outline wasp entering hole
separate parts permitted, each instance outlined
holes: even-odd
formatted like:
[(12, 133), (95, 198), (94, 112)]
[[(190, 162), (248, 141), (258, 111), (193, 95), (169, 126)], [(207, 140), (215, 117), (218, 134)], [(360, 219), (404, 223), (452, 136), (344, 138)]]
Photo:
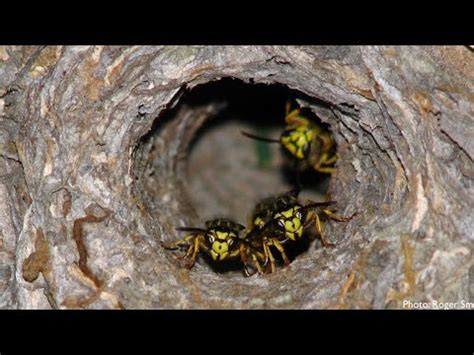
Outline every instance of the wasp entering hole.
[[(218, 215), (231, 216), (239, 221), (246, 221), (249, 213), (259, 199), (281, 192), (290, 190), (300, 184), (302, 188), (302, 197), (314, 200), (325, 198), (331, 174), (316, 171), (303, 165), (301, 159), (294, 157), (281, 143), (271, 143), (246, 137), (242, 132), (261, 137), (270, 137), (278, 140), (288, 126), (285, 120), (287, 103), (291, 103), (293, 110), (297, 108), (298, 93), (291, 90), (284, 85), (246, 84), (238, 80), (226, 79), (194, 89), (187, 100), (195, 104), (213, 100), (226, 103), (226, 107), (198, 130), (189, 148), (186, 171), (187, 181), (186, 187), (194, 206), (203, 220), (211, 219)], [(300, 112), (311, 122), (329, 133), (329, 126), (324, 124), (308, 109), (304, 109)], [(292, 142), (287, 142), (287, 146), (296, 145)], [(307, 155), (311, 145), (307, 144)]]
[[(182, 166), (175, 170), (178, 177), (174, 180), (168, 177), (160, 180), (160, 194), (170, 186), (182, 201), (181, 194), (190, 202), (176, 205), (193, 206), (194, 213), (180, 211), (175, 216), (183, 218), (173, 224), (166, 247), (183, 251), (179, 257), (189, 269), (199, 260), (208, 260), (214, 271), (223, 272), (229, 265), (229, 270), (245, 267), (246, 274), (252, 274), (252, 269), (261, 273), (275, 272), (277, 264), (288, 264), (300, 253), (307, 249), (308, 245), (301, 236), (304, 228), (314, 229), (313, 233), (320, 236), (323, 245), (329, 245), (322, 232), (323, 220), (332, 213), (326, 208), (318, 208), (334, 202), (328, 200), (327, 191), (330, 177), (337, 159), (336, 147), (328, 125), (323, 123), (309, 108), (299, 104), (309, 100), (302, 94), (294, 91), (283, 85), (247, 84), (239, 80), (223, 79), (217, 82), (201, 85), (184, 94), (177, 104), (155, 128), (160, 138), (154, 140), (156, 145), (160, 145), (162, 154), (166, 150), (177, 149), (172, 166)], [(262, 201), (268, 201), (268, 197), (275, 200), (266, 207), (263, 225), (256, 224), (255, 212)], [(233, 222), (246, 227), (242, 230), (229, 227)], [(178, 144), (168, 137), (179, 137), (182, 142)], [(288, 197), (288, 191), (299, 191), (294, 197)], [(298, 238), (290, 237), (296, 230)], [(173, 198), (171, 192), (166, 199)], [(248, 237), (252, 240), (243, 242)], [(256, 232), (257, 227), (263, 231)]]

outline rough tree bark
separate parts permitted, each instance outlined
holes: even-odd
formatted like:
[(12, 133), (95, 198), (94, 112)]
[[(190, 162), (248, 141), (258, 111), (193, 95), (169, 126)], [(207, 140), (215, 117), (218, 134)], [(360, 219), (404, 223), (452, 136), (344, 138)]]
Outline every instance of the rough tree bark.
[[(473, 230), (474, 180), (474, 64), (472, 51), (466, 47), (170, 47), (105, 47), (101, 46), (17, 47), (0, 47), (0, 308), (379, 308), (402, 307), (403, 300), (453, 302), (474, 300)], [(179, 268), (172, 256), (160, 247), (160, 242), (176, 238), (173, 228), (192, 219), (193, 212), (183, 188), (186, 150), (198, 127), (220, 108), (213, 102), (193, 110), (182, 105), (174, 117), (161, 125), (160, 119), (178, 103), (183, 89), (227, 77), (237, 78), (249, 83), (284, 84), (300, 93), (300, 102), (314, 111), (330, 125), (337, 141), (340, 158), (330, 183), (330, 193), (338, 202), (342, 213), (360, 212), (350, 223), (327, 225), (338, 246), (333, 249), (313, 248), (273, 275), (246, 278), (238, 273), (217, 273), (200, 261), (192, 271)]]

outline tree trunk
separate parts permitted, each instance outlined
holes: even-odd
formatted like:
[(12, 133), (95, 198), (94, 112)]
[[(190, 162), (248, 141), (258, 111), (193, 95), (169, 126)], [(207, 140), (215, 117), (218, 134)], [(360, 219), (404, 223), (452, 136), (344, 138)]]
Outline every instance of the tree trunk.
[[(196, 46), (132, 47), (104, 46), (12, 47), (0, 47), (0, 308), (403, 308), (407, 302), (459, 302), (474, 302), (474, 187), (474, 95), (474, 59), (469, 47), (220, 47)], [(189, 155), (201, 126), (224, 109), (227, 99), (208, 97), (197, 105), (185, 102), (186, 93), (196, 86), (225, 78), (241, 79), (249, 88), (258, 84), (282, 84), (293, 91), (301, 105), (309, 108), (329, 125), (337, 144), (339, 158), (329, 183), (329, 195), (337, 201), (340, 214), (358, 213), (349, 223), (328, 223), (325, 228), (336, 248), (324, 248), (315, 242), (288, 266), (271, 275), (244, 277), (239, 270), (218, 272), (202, 258), (191, 271), (180, 267), (171, 252), (163, 249), (160, 242), (178, 239), (174, 227), (192, 224), (202, 226), (204, 220), (197, 205), (199, 201), (216, 199), (211, 190), (189, 193)], [(221, 187), (224, 209), (240, 197), (229, 186), (220, 186), (216, 178), (215, 189)], [(238, 161), (239, 148), (254, 144), (243, 137), (238, 147), (221, 152), (228, 159)], [(258, 195), (267, 180), (254, 177), (247, 193)], [(249, 212), (238, 203), (233, 207), (239, 214)], [(197, 170), (205, 171), (205, 163), (196, 163)]]

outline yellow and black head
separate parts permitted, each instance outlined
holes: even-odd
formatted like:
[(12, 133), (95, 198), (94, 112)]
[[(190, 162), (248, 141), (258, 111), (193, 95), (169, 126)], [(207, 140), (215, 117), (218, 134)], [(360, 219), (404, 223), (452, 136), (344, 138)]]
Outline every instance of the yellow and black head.
[(224, 260), (229, 257), (237, 254), (239, 245), (239, 234), (245, 227), (231, 220), (222, 218), (211, 220), (206, 222), (206, 238), (209, 248), (209, 253), (213, 260), (220, 261)]
[(297, 197), (300, 191), (296, 189), (283, 194), (264, 199), (257, 204), (252, 215), (252, 224), (253, 232), (249, 235), (253, 238), (267, 235), (281, 239), (287, 239), (295, 240), (301, 237), (303, 233), (303, 227), (305, 215), (305, 210), (299, 203)]
[(279, 196), (274, 203), (273, 225), (277, 225), (280, 232), (280, 239), (282, 233), (284, 233), (284, 237), (294, 241), (302, 237), (305, 223), (308, 216), (309, 210), (328, 206), (337, 202), (333, 201), (315, 202), (310, 201), (304, 205), (299, 203), (298, 199), (299, 189), (294, 189), (294, 190)]
[(273, 218), (277, 221), (278, 226), (281, 231), (284, 232), (285, 237), (289, 239), (294, 241), (298, 239), (303, 235), (304, 217), (304, 212), (301, 206), (297, 204), (298, 205), (288, 206), (275, 214)]
[(275, 203), (280, 196), (273, 196), (263, 199), (257, 203), (252, 213), (250, 223), (252, 229), (260, 229), (264, 227), (266, 223), (270, 221), (273, 217), (275, 210)]
[(243, 135), (253, 139), (270, 143), (277, 143), (281, 145), (282, 149), (300, 164), (302, 168), (311, 167), (315, 170), (321, 173), (332, 173), (334, 170), (334, 164), (337, 159), (336, 146), (334, 141), (329, 131), (314, 123), (289, 126), (282, 132), (279, 139), (258, 136), (247, 132), (241, 132)]
[(243, 131), (242, 134), (250, 138), (271, 143), (279, 143), (290, 155), (299, 160), (307, 160), (311, 151), (312, 143), (321, 131), (321, 127), (311, 120), (301, 115), (301, 109), (298, 108), (290, 111), (290, 103), (288, 102), (287, 104), (285, 120), (286, 126), (278, 139), (257, 136)]
[(306, 215), (305, 210), (299, 202), (298, 199), (299, 191), (298, 189), (294, 189), (277, 197), (273, 203), (272, 212), (273, 213), (272, 218), (275, 222), (280, 235), (294, 241), (301, 237), (303, 233), (303, 226)]
[(283, 131), (280, 137), (280, 142), (283, 148), (293, 156), (297, 159), (302, 160), (306, 160), (309, 156), (312, 143), (316, 133), (314, 129), (309, 125), (301, 125), (294, 128), (288, 128)]

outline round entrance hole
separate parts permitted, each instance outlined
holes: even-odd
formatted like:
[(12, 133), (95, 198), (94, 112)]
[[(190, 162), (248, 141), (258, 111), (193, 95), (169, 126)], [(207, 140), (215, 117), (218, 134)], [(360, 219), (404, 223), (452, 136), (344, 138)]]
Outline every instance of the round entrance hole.
[[(250, 84), (231, 79), (222, 79), (218, 81), (200, 85), (185, 93), (158, 117), (149, 133), (142, 139), (136, 150), (134, 170), (136, 174), (135, 195), (148, 216), (152, 218), (161, 242), (167, 243), (181, 239), (186, 234), (176, 231), (176, 227), (192, 227), (205, 228), (205, 221), (217, 217), (227, 217), (245, 225), (256, 203), (263, 198), (286, 192), (296, 187), (296, 175), (293, 160), (283, 152), (279, 144), (269, 144), (251, 139), (242, 135), (242, 131), (277, 139), (285, 125), (285, 105), (288, 100), (303, 108), (305, 116), (318, 121), (319, 117), (312, 112), (315, 105), (325, 105), (281, 84)], [(324, 248), (319, 239), (311, 241), (305, 238), (287, 249), (291, 262), (290, 267), (283, 267), (280, 262), (275, 273), (245, 278), (240, 260), (222, 264), (216, 263), (203, 253), (190, 271), (186, 270), (177, 258), (185, 252), (162, 250), (163, 262), (167, 263), (180, 280), (186, 274), (183, 288), (199, 289), (199, 293), (220, 300), (211, 306), (226, 307), (222, 300), (239, 298), (244, 307), (260, 307), (268, 290), (262, 289), (262, 282), (279, 294), (286, 288), (298, 287), (305, 294), (308, 284), (303, 274), (317, 271), (318, 277), (312, 277), (311, 283), (327, 282), (326, 274), (340, 253), (347, 253), (352, 247), (344, 231), (349, 223), (327, 222), (325, 226), (325, 233), (329, 241), (336, 244), (338, 248)], [(300, 201), (323, 201), (331, 197), (331, 175), (318, 173), (309, 169), (299, 177), (302, 187)], [(354, 209), (341, 204), (336, 207), (340, 214), (351, 215)], [(322, 116), (320, 124), (333, 131), (332, 121)], [(337, 146), (339, 161), (344, 157)], [(294, 302), (286, 299), (285, 304)]]
[[(280, 84), (247, 84), (239, 80), (223, 79), (218, 81), (198, 86), (183, 95), (157, 122), (151, 131), (143, 140), (141, 147), (146, 153), (144, 179), (143, 198), (158, 216), (163, 203), (174, 203), (175, 218), (161, 222), (174, 241), (182, 236), (173, 229), (181, 226), (204, 227), (205, 221), (219, 217), (230, 218), (246, 226), (256, 203), (263, 198), (293, 190), (297, 185), (298, 180), (301, 186), (300, 200), (325, 201), (331, 175), (307, 169), (297, 176), (295, 161), (278, 145), (251, 139), (242, 135), (243, 131), (266, 137), (278, 138), (284, 126), (285, 106), (288, 101), (295, 105), (303, 95)], [(304, 115), (330, 130), (330, 127), (302, 105)], [(301, 248), (290, 249), (290, 255), (296, 255), (307, 249), (308, 243), (301, 242)], [(241, 268), (237, 262), (234, 268), (219, 265), (218, 270), (223, 272)]]

